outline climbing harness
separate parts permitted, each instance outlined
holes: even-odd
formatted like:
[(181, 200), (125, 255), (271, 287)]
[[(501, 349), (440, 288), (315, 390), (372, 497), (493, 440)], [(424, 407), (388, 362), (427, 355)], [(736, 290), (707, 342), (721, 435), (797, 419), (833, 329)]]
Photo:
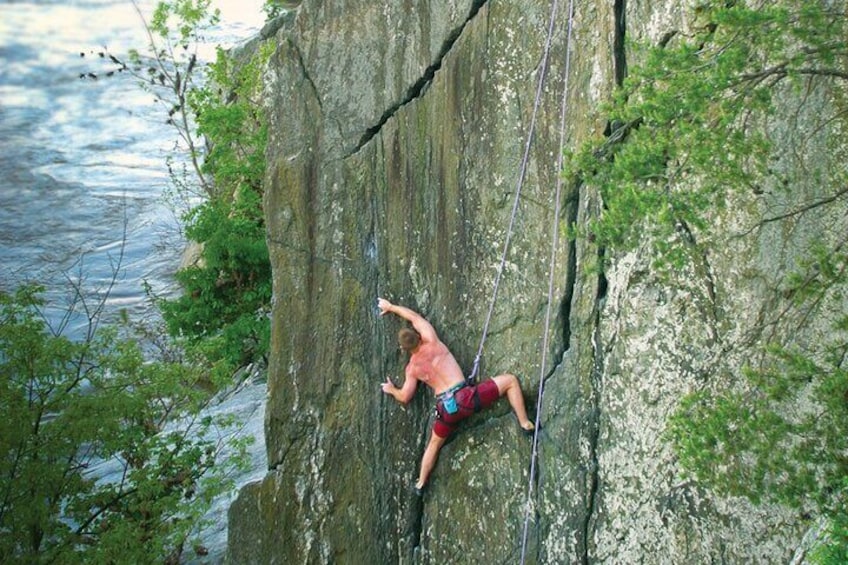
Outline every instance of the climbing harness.
[(462, 382), (437, 395), (437, 399), (442, 402), (443, 409), (449, 414), (455, 414), (459, 409), (455, 396), (455, 393), (467, 386), (466, 382)]

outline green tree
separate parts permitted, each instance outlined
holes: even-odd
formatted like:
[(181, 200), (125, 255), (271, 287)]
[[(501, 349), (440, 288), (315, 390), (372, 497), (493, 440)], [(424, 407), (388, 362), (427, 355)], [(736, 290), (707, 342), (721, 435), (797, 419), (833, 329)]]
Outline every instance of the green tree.
[(795, 507), (801, 514), (812, 513), (829, 519), (826, 541), (814, 550), (819, 562), (838, 564), (848, 562), (848, 423), (848, 372), (844, 365), (848, 344), (844, 334), (848, 326), (848, 317), (843, 317), (834, 331), (835, 339), (818, 351), (774, 346), (771, 351), (770, 362), (765, 368), (745, 370), (745, 389), (695, 393), (688, 396), (669, 423), (668, 434), (683, 467), (689, 475), (723, 493), (746, 497), (756, 503), (765, 501)]
[(270, 327), (268, 315), (271, 292), (270, 263), (265, 239), (264, 222), (256, 216), (261, 210), (256, 192), (245, 190), (237, 195), (232, 203), (212, 200), (194, 209), (188, 216), (187, 236), (204, 245), (200, 265), (187, 267), (177, 273), (176, 277), (184, 291), (179, 298), (159, 300), (159, 306), (172, 334), (185, 336), (190, 344), (210, 359), (222, 362), (231, 369), (267, 355)]
[[(671, 33), (658, 45), (633, 44), (634, 58), (640, 63), (629, 65), (629, 74), (609, 105), (601, 110), (609, 115), (610, 135), (606, 139), (592, 141), (567, 156), (566, 174), (574, 180), (598, 188), (603, 200), (603, 213), (588, 228), (598, 245), (611, 251), (630, 248), (647, 235), (659, 259), (672, 265), (691, 256), (694, 232), (709, 234), (709, 215), (724, 208), (730, 196), (741, 191), (757, 193), (767, 179), (779, 181), (769, 166), (774, 147), (758, 120), (775, 111), (775, 95), (785, 87), (795, 88), (799, 96), (814, 83), (831, 85), (836, 112), (822, 117), (817, 128), (834, 128), (846, 118), (845, 88), (848, 75), (843, 66), (848, 50), (845, 40), (845, 14), (825, 3), (788, 0), (766, 4), (710, 1), (700, 3), (692, 16), (692, 30)], [(792, 213), (802, 214), (848, 194), (845, 170), (834, 170), (820, 184), (831, 188), (831, 194)]]
[[(145, 360), (140, 342), (117, 327), (100, 324), (101, 307), (89, 308), (79, 292), (71, 307), (90, 314), (85, 338), (75, 342), (53, 331), (44, 319), (40, 286), (25, 286), (12, 293), (0, 292), (0, 409), (4, 416), (0, 421), (0, 553), (6, 562), (122, 562), (151, 563), (177, 559), (214, 497), (232, 486), (227, 473), (245, 463), (245, 442), (227, 441), (237, 455), (222, 460), (219, 456), (225, 442), (220, 435), (232, 422), (201, 415), (209, 400), (204, 367), (196, 358), (177, 361)], [(98, 469), (112, 469), (106, 476)]]
[(260, 72), (271, 53), (269, 45), (265, 45), (246, 61), (237, 62), (224, 50), (218, 48), (218, 58), (209, 68), (209, 84), (191, 91), (188, 101), (198, 123), (198, 132), (210, 142), (202, 171), (213, 179), (217, 190), (215, 196), (196, 206), (184, 216), (187, 237), (203, 246), (198, 263), (179, 272), (176, 277), (183, 289), (182, 297), (160, 301), (160, 306), (172, 334), (184, 336), (210, 358), (235, 367), (263, 358), (267, 353), (270, 331), (271, 270), (266, 240), (262, 202), (267, 128), (260, 110)]
[(265, 237), (262, 202), (267, 130), (261, 108), (261, 72), (272, 52), (273, 44), (263, 44), (250, 56), (239, 57), (218, 47), (216, 60), (210, 64), (198, 59), (197, 48), (207, 29), (220, 19), (210, 0), (177, 0), (157, 4), (150, 22), (145, 24), (149, 38), (148, 53), (132, 52), (129, 65), (110, 53), (108, 60), (129, 71), (167, 110), (169, 123), (175, 126), (190, 167), (181, 165), (179, 148), (167, 160), (173, 187), (169, 199), (180, 209), (186, 237), (200, 246), (197, 262), (175, 275), (183, 294), (175, 299), (156, 297), (170, 333), (210, 360), (220, 363), (217, 371), (230, 371), (254, 361), (266, 358), (270, 333), (271, 268)]
[[(575, 181), (598, 189), (604, 208), (587, 230), (601, 248), (600, 259), (649, 241), (657, 267), (666, 268), (703, 260), (707, 246), (716, 239), (709, 221), (740, 195), (780, 194), (803, 182), (816, 185), (819, 196), (761, 219), (756, 228), (809, 214), (844, 213), (844, 199), (848, 193), (848, 171), (843, 167), (809, 167), (791, 155), (776, 155), (767, 124), (788, 97), (796, 97), (800, 115), (814, 92), (823, 92), (830, 112), (812, 117), (802, 138), (827, 138), (829, 163), (846, 158), (845, 130), (848, 125), (848, 48), (845, 5), (814, 1), (782, 0), (775, 2), (708, 1), (699, 3), (691, 15), (691, 28), (667, 34), (658, 45), (632, 45), (635, 63), (606, 111), (610, 118), (609, 137), (593, 142), (568, 155), (567, 174)], [(685, 472), (719, 493), (744, 496), (756, 503), (770, 501), (797, 508), (801, 515), (824, 516), (828, 534), (813, 556), (825, 563), (848, 562), (848, 457), (848, 382), (846, 364), (848, 319), (845, 296), (848, 239), (841, 233), (824, 234), (780, 290), (786, 306), (770, 314), (769, 344), (761, 363), (745, 368), (735, 387), (722, 390), (706, 389), (685, 398), (669, 425), (669, 435)], [(813, 323), (832, 327), (828, 338), (808, 344), (797, 337)], [(792, 330), (774, 332), (779, 323)]]
[(814, 549), (813, 557), (818, 563), (848, 563), (848, 365), (848, 308), (842, 300), (848, 257), (840, 248), (819, 247), (811, 256), (805, 268), (790, 280), (784, 292), (791, 297), (795, 319), (814, 317), (832, 320), (827, 339), (803, 345), (769, 345), (764, 363), (744, 368), (741, 385), (730, 389), (701, 391), (687, 396), (669, 423), (668, 435), (686, 473), (721, 492), (746, 497), (755, 502), (767, 501), (795, 508), (802, 514), (821, 515), (827, 519), (825, 541)]

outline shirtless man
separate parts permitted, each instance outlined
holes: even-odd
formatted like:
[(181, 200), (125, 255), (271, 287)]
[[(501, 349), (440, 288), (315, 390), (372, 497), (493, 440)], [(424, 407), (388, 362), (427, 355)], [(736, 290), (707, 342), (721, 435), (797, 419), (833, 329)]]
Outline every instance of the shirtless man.
[(528, 419), (520, 384), (513, 374), (504, 374), (488, 379), (475, 386), (468, 386), (462, 371), (454, 357), (445, 344), (440, 340), (431, 324), (415, 311), (380, 298), (377, 303), (382, 315), (393, 313), (410, 322), (414, 329), (404, 328), (398, 332), (399, 346), (411, 356), (405, 370), (405, 381), (399, 389), (389, 378), (381, 385), (382, 391), (404, 405), (412, 399), (419, 381), (429, 386), (437, 397), (437, 414), (430, 439), (423, 456), (418, 479), (412, 489), (420, 496), (437, 459), (439, 451), (460, 421), (481, 409), (489, 406), (505, 394), (522, 428), (527, 433), (534, 432), (534, 424)]

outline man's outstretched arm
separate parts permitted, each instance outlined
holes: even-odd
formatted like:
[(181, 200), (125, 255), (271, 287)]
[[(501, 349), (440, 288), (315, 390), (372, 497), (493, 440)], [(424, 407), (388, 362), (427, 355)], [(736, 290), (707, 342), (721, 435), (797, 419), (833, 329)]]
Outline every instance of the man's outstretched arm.
[(434, 328), (425, 318), (416, 312), (408, 308), (398, 305), (393, 304), (384, 298), (378, 298), (378, 306), (382, 315), (391, 312), (405, 319), (410, 322), (421, 337), (423, 341), (437, 341), (438, 337)]

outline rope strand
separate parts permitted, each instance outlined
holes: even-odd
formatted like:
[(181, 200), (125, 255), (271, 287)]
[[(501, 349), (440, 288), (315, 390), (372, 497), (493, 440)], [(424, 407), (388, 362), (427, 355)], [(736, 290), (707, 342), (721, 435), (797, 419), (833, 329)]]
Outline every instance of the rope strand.
[(557, 0), (553, 0), (551, 17), (546, 41), (542, 58), (532, 114), (519, 174), (509, 223), (505, 238), (501, 260), (495, 280), (489, 308), (485, 321), (478, 350), (474, 360), (472, 371), (467, 380), (472, 383), (478, 375), (479, 367), (493, 312), (496, 301), (516, 218), (521, 193), (526, 175), (527, 166), (529, 162), (529, 156), (536, 125), (536, 120), (541, 100), (542, 91), (547, 73), (550, 49), (557, 7)]
[(569, 4), (566, 46), (566, 55), (563, 82), (563, 92), (560, 116), (560, 136), (559, 155), (557, 163), (557, 179), (555, 195), (555, 212), (552, 233), (551, 255), (549, 266), (548, 300), (543, 333), (542, 348), (542, 353), (532, 449), (530, 474), (528, 484), (522, 540), (521, 559), (521, 564), (525, 565), (529, 530), (531, 503), (536, 472), (536, 463), (538, 458), (539, 428), (541, 418), (548, 350), (548, 343), (554, 288), (554, 277), (556, 266), (556, 256), (559, 239), (559, 223), (561, 208), (562, 178), (561, 173), (563, 165), (563, 154), (565, 143), (565, 127), (568, 102), (568, 91), (570, 68), (570, 57), (573, 22), (573, 0), (570, 0)]

